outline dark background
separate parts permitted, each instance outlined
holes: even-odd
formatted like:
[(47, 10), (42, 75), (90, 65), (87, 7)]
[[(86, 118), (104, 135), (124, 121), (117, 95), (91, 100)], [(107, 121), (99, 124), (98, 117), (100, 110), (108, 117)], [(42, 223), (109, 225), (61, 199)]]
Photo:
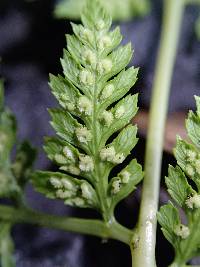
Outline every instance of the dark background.
[[(62, 72), (59, 59), (62, 55), (62, 50), (65, 45), (65, 33), (71, 32), (69, 21), (55, 19), (52, 14), (55, 1), (51, 0), (30, 1), (14, 0), (0, 0), (0, 55), (1, 59), (0, 76), (5, 77), (6, 97), (6, 102), (16, 114), (18, 122), (18, 139), (30, 139), (33, 145), (38, 148), (38, 159), (35, 167), (41, 169), (53, 168), (42, 151), (43, 135), (52, 135), (53, 133), (48, 123), (49, 119), (47, 108), (58, 104), (51, 95), (48, 86), (48, 73), (58, 74)], [(128, 248), (124, 245), (114, 241), (104, 243), (99, 239), (56, 231), (25, 225), (15, 227), (13, 234), (16, 246), (17, 267), (86, 267), (130, 266), (131, 259)], [(197, 40), (194, 31), (194, 23), (200, 11), (195, 7), (191, 7), (186, 10), (183, 24), (177, 60), (174, 73), (170, 103), (170, 112), (194, 108), (193, 94), (199, 95), (200, 83), (200, 44)], [(134, 92), (139, 92), (139, 101), (140, 107), (148, 109), (156, 55), (159, 40), (162, 12), (162, 1), (153, 1), (153, 8), (151, 14), (145, 18), (121, 24), (122, 32), (125, 36), (124, 42), (132, 41), (135, 52), (134, 58), (131, 64), (140, 67), (139, 80), (134, 88)], [(88, 217), (96, 215), (87, 210), (82, 211), (65, 207), (59, 202), (52, 202), (35, 193), (29, 185), (27, 191), (27, 199), (32, 207), (51, 213), (84, 216)], [(130, 227), (136, 222), (140, 193), (140, 188), (137, 193), (130, 197), (118, 207), (117, 216), (120, 221)], [(158, 237), (157, 254), (159, 266), (164, 267), (168, 264), (173, 256), (171, 249), (159, 231)], [(142, 164), (145, 140), (141, 139), (134, 154)], [(166, 174), (167, 164), (173, 161), (172, 156), (164, 154), (163, 175)], [(167, 201), (167, 196), (162, 190), (162, 201)]]

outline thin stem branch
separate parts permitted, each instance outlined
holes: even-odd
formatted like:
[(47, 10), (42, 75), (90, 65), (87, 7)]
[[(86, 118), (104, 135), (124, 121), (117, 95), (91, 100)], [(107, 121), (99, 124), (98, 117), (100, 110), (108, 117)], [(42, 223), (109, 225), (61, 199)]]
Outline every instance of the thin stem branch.
[(184, 9), (184, 0), (164, 0), (164, 10), (162, 32), (154, 83), (153, 86), (153, 92), (150, 112), (149, 129), (147, 139), (147, 144), (145, 158), (145, 175), (143, 184), (143, 188), (141, 206), (138, 225), (136, 231), (138, 236), (136, 244), (132, 243), (131, 252), (132, 250), (132, 261), (134, 267), (142, 267), (140, 266), (152, 267), (156, 267), (155, 258), (156, 231), (157, 223), (156, 215), (158, 207), (159, 192), (160, 186), (160, 179), (162, 159), (163, 143), (165, 126), (170, 88), (177, 50), (177, 48)]
[(8, 206), (4, 205), (0, 205), (0, 219), (13, 224), (20, 223), (37, 224), (35, 225), (51, 228), (67, 231), (97, 236), (106, 239), (112, 238), (113, 239), (118, 240), (129, 245), (132, 235), (132, 231), (124, 227), (115, 221), (114, 220), (106, 224), (106, 223), (100, 220), (87, 219), (67, 217), (62, 217), (53, 215), (49, 215), (41, 213), (28, 209), (18, 209)]

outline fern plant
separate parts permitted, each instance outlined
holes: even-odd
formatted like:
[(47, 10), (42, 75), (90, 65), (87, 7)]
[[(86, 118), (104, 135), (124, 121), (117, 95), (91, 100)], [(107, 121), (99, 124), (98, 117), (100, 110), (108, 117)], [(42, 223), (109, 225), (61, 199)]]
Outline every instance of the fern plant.
[[(175, 157), (177, 161), (177, 166), (175, 167), (170, 166), (168, 177), (166, 177), (166, 183), (169, 193), (175, 204), (171, 202), (161, 208), (158, 214), (158, 220), (162, 227), (162, 230), (165, 236), (173, 246), (175, 251), (175, 256), (174, 263), (170, 266), (185, 266), (187, 262), (196, 256), (200, 256), (200, 234), (198, 230), (200, 223), (200, 155), (199, 149), (200, 145), (200, 97), (196, 97), (197, 112), (196, 114), (190, 111), (186, 124), (188, 136), (192, 142), (191, 143), (178, 137), (176, 147), (174, 151)], [(185, 216), (180, 216), (179, 208), (182, 208)]]
[(111, 18), (96, 1), (88, 2), (82, 14), (82, 25), (72, 24), (74, 35), (67, 35), (67, 48), (61, 61), (65, 77), (50, 75), (50, 84), (52, 92), (60, 104), (60, 108), (49, 110), (52, 119), (51, 124), (59, 137), (46, 137), (44, 148), (49, 158), (60, 167), (58, 172), (37, 171), (32, 177), (32, 181), (36, 190), (50, 198), (63, 200), (65, 204), (77, 207), (95, 209), (101, 214), (104, 221), (110, 223), (115, 222), (114, 210), (119, 201), (132, 192), (143, 177), (142, 169), (135, 159), (131, 160), (115, 177), (110, 177), (111, 170), (123, 162), (137, 143), (136, 133), (138, 128), (129, 123), (137, 111), (137, 95), (126, 95), (137, 79), (138, 70), (133, 67), (125, 69), (132, 56), (131, 45), (119, 46), (122, 38), (118, 27), (110, 32)]
[[(11, 205), (0, 205), (0, 254), (2, 267), (14, 267), (12, 253), (14, 247), (10, 232), (14, 224), (24, 222), (63, 230), (95, 235), (104, 238), (113, 238), (129, 245), (132, 253), (132, 267), (156, 267), (155, 253), (157, 213), (163, 137), (167, 110), (167, 103), (180, 30), (185, 7), (189, 3), (199, 3), (199, 0), (164, 0), (164, 19), (153, 91), (146, 153), (145, 174), (139, 219), (135, 229), (128, 229), (117, 222), (115, 218), (115, 208), (117, 204), (134, 190), (143, 177), (142, 169), (135, 159), (130, 159), (129, 155), (137, 142), (137, 127), (129, 123), (137, 111), (137, 95), (129, 95), (129, 90), (136, 83), (138, 70), (133, 67), (127, 68), (132, 56), (132, 50), (130, 45), (120, 46), (122, 37), (118, 27), (111, 31), (111, 18), (99, 4), (98, 0), (88, 1), (87, 5), (82, 13), (82, 25), (72, 24), (74, 35), (67, 35), (67, 48), (61, 61), (64, 75), (50, 75), (50, 86), (54, 95), (60, 104), (59, 108), (49, 110), (52, 119), (51, 123), (57, 134), (55, 137), (46, 137), (44, 148), (49, 158), (58, 165), (58, 172), (38, 171), (32, 173), (32, 166), (35, 156), (35, 151), (26, 141), (19, 145), (14, 160), (11, 160), (11, 150), (16, 142), (16, 123), (13, 115), (4, 105), (3, 83), (0, 81), (0, 198), (10, 198)], [(176, 267), (184, 267), (191, 258), (200, 254), (199, 234), (197, 230), (199, 222), (200, 195), (199, 191), (200, 161), (199, 149), (200, 115), (200, 98), (196, 96), (197, 108), (197, 113), (190, 112), (187, 122), (188, 135), (193, 143), (192, 145), (178, 137), (175, 153), (178, 165), (174, 168), (169, 166), (169, 175), (166, 179), (169, 192), (176, 204), (170, 203), (161, 208), (157, 216), (165, 235), (175, 248), (175, 259), (171, 266)], [(66, 205), (82, 208), (89, 208), (97, 210), (101, 215), (101, 219), (89, 219), (65, 217), (44, 214), (31, 209), (24, 200), (24, 189), (26, 182), (31, 179), (36, 190), (49, 198), (62, 200)], [(185, 211), (185, 220), (180, 218), (178, 207)]]

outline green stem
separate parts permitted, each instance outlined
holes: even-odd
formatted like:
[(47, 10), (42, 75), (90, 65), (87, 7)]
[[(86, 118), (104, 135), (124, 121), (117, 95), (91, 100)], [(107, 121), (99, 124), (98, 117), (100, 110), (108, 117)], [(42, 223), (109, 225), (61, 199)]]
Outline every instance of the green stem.
[(134, 267), (139, 267), (143, 266), (148, 267), (156, 267), (155, 258), (155, 252), (156, 234), (157, 220), (156, 215), (158, 207), (159, 192), (160, 186), (160, 179), (162, 159), (163, 143), (166, 118), (170, 88), (177, 50), (179, 36), (184, 10), (184, 0), (164, 0), (164, 13), (161, 39), (156, 70), (155, 78), (153, 86), (153, 92), (150, 112), (149, 125), (149, 129), (147, 139), (147, 145), (145, 159), (145, 173), (142, 196), (141, 206), (138, 225), (136, 231), (138, 241), (137, 244), (133, 243), (131, 247), (132, 257), (132, 262)]
[(168, 267), (200, 267), (200, 265), (190, 265), (180, 264), (175, 262)]
[(100, 220), (85, 219), (68, 217), (62, 217), (53, 215), (49, 215), (41, 213), (28, 209), (18, 209), (8, 206), (0, 205), (0, 220), (8, 221), (13, 224), (20, 223), (37, 224), (35, 225), (51, 228), (67, 231), (97, 236), (106, 239), (111, 238), (122, 242), (130, 245), (131, 235), (132, 237), (132, 231), (124, 227), (115, 221), (114, 220), (108, 224), (107, 224)]
[(5, 223), (1, 222), (0, 225), (1, 229), (0, 230), (0, 257), (1, 267), (15, 267), (15, 262), (13, 254), (14, 250), (14, 246), (13, 241), (11, 237), (11, 229), (12, 225), (9, 223)]
[(196, 5), (200, 5), (200, 0), (185, 0), (185, 4), (193, 5), (198, 4)]
[(192, 265), (178, 264), (175, 263), (169, 266), (170, 267), (200, 267), (200, 265)]

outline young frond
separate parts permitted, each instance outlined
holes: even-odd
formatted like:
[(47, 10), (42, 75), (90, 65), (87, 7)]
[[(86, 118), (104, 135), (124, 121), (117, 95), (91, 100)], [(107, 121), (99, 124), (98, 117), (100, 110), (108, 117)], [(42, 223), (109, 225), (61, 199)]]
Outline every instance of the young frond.
[(59, 166), (60, 172), (37, 172), (33, 175), (32, 180), (36, 190), (51, 198), (62, 199), (65, 204), (80, 207), (88, 207), (96, 209), (100, 212), (105, 220), (112, 218), (116, 204), (134, 190), (136, 185), (142, 179), (143, 175), (141, 167), (136, 160), (132, 160), (116, 177), (108, 178), (111, 170), (117, 165), (123, 162), (137, 143), (136, 133), (137, 128), (129, 123), (137, 111), (137, 95), (128, 95), (124, 97), (136, 82), (138, 70), (133, 67), (125, 69), (132, 57), (131, 45), (119, 46), (122, 38), (119, 28), (110, 31), (112, 22), (111, 18), (101, 6), (98, 1), (88, 1), (82, 13), (82, 25), (72, 24), (74, 35), (66, 35), (67, 41), (67, 47), (61, 60), (64, 77), (50, 75), (50, 86), (61, 107), (57, 109), (51, 109), (50, 114), (52, 118), (51, 124), (59, 137), (46, 137), (44, 148), (49, 158)]

